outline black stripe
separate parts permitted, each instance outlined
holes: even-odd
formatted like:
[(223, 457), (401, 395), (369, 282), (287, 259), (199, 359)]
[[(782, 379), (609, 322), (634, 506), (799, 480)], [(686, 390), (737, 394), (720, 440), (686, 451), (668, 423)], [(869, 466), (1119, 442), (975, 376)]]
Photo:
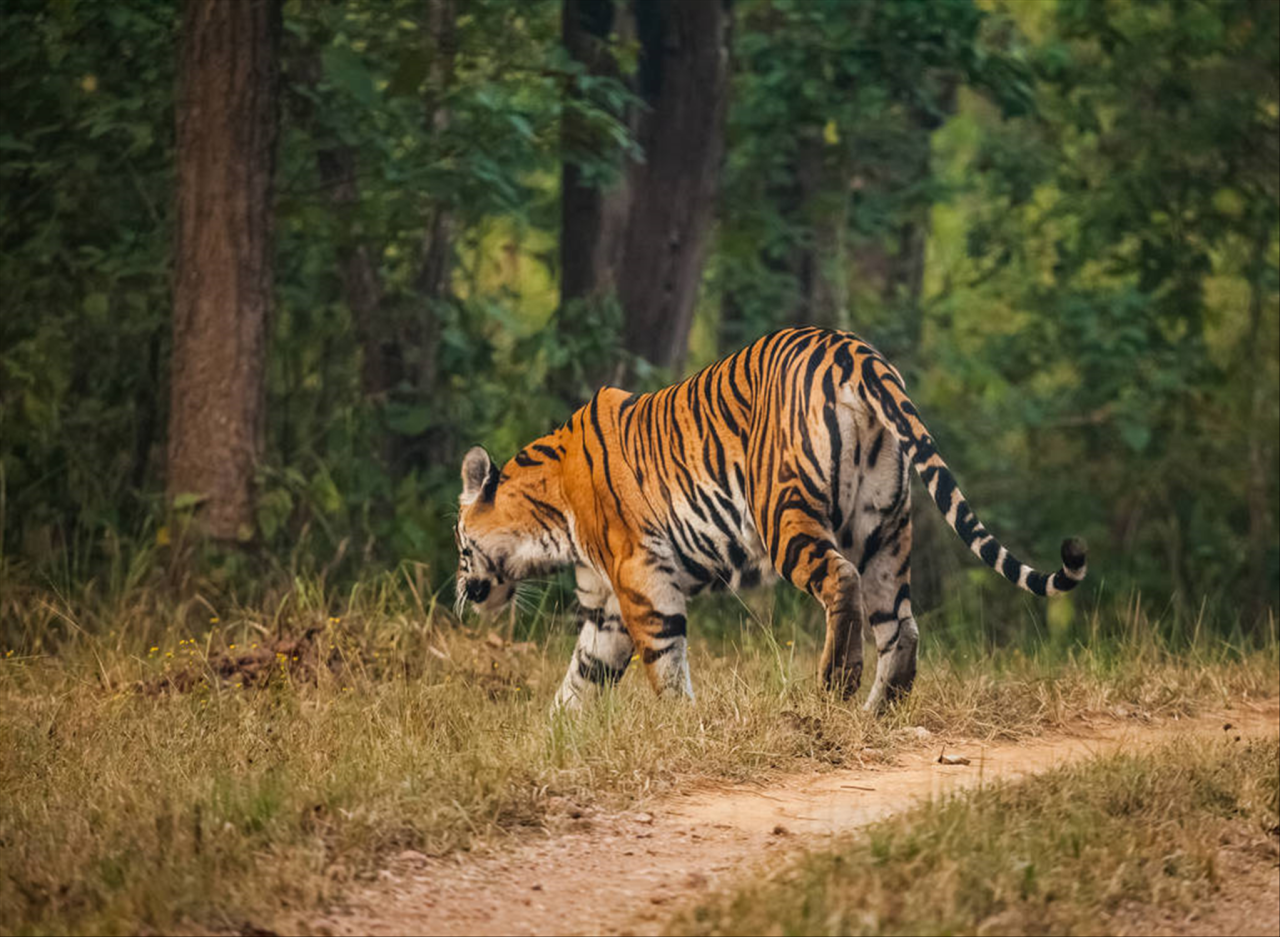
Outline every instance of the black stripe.
[(1059, 571), (1052, 576), (1052, 584), (1056, 590), (1064, 592), (1072, 589), (1079, 584), (1079, 580), (1074, 579), (1067, 575), (1063, 571)]
[(934, 499), (940, 511), (945, 515), (949, 512), (952, 502), (952, 496), (956, 488), (955, 482), (950, 472), (944, 468), (940, 468), (937, 474), (937, 482)]
[(620, 518), (626, 517), (621, 500), (613, 484), (608, 447), (602, 431), (599, 419), (599, 392), (592, 399), (589, 412), (593, 429), (600, 443), (602, 450), (602, 469), (606, 486), (613, 498)]
[(567, 526), (567, 521), (563, 512), (548, 503), (525, 493), (524, 498), (533, 505), (537, 510), (550, 515), (562, 526)]
[(867, 456), (867, 465), (868, 469), (874, 468), (878, 459), (884, 440), (886, 433), (882, 428), (877, 435)]
[(487, 502), (493, 502), (500, 479), (500, 474), (497, 466), (491, 463), (488, 475), (485, 482), (480, 495), (481, 500)]
[(999, 555), (1000, 545), (994, 538), (990, 538), (980, 549), (980, 555), (983, 561), (990, 567), (994, 569)]
[(661, 648), (656, 649), (651, 647), (644, 648), (642, 655), (643, 662), (647, 665), (651, 665), (661, 657), (671, 651), (677, 646), (673, 643)]
[(660, 625), (658, 629), (650, 634), (653, 639), (666, 639), (686, 636), (687, 630), (686, 615), (680, 614), (666, 615), (654, 612), (653, 617)]

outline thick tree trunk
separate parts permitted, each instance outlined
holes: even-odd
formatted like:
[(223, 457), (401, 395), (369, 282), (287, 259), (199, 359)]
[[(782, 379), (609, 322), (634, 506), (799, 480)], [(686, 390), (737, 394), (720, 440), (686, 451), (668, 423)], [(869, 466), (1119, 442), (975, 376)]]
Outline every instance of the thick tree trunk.
[[(644, 156), (623, 166), (620, 180), (606, 189), (585, 184), (574, 153), (597, 151), (608, 144), (587, 138), (587, 131), (568, 110), (562, 129), (565, 160), (562, 171), (561, 310), (576, 302), (596, 302), (614, 292), (623, 311), (623, 342), (626, 350), (658, 366), (678, 370), (684, 358), (712, 220), (722, 160), (728, 96), (730, 7), (719, 0), (634, 0), (626, 5), (605, 0), (564, 0), (562, 34), (566, 50), (594, 76), (620, 77), (621, 72), (609, 43), (612, 34), (625, 39), (634, 33), (639, 45), (639, 66), (633, 89), (643, 102), (628, 118)], [(619, 370), (602, 363), (588, 380), (627, 379)], [(570, 316), (561, 328), (577, 327)]]
[[(609, 144), (590, 138), (589, 130), (574, 118), (573, 110), (567, 107), (561, 130), (563, 152), (567, 155), (562, 165), (560, 268), (561, 303), (599, 299), (615, 289), (630, 201), (630, 190), (624, 174), (608, 189), (584, 183), (582, 169), (573, 154), (596, 151)], [(630, 32), (628, 16), (616, 16), (614, 0), (565, 0), (562, 10), (562, 41), (570, 56), (584, 65), (588, 75), (620, 78), (619, 66), (608, 43), (612, 31)]]
[(251, 538), (254, 528), (253, 479), (263, 439), (265, 353), (273, 284), (272, 267), (273, 176), (278, 122), (278, 51), (281, 8), (276, 0), (189, 0), (184, 7), (177, 113), (177, 229), (167, 491), (170, 501), (184, 494), (203, 498), (197, 515), (202, 529), (217, 540)]
[(644, 153), (644, 162), (633, 165), (629, 174), (632, 197), (617, 288), (624, 315), (625, 348), (660, 367), (678, 369), (683, 362), (712, 221), (724, 147), (724, 125), (728, 102), (731, 10), (716, 0), (690, 3), (679, 0), (636, 0), (634, 7), (640, 52), (637, 90), (648, 108), (640, 116), (637, 136)]

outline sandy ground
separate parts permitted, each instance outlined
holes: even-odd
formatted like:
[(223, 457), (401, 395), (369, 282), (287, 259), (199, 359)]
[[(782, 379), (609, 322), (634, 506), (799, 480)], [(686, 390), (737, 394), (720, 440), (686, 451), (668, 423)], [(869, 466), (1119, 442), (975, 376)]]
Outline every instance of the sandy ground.
[[(1082, 721), (1068, 733), (1018, 743), (943, 739), (918, 729), (919, 743), (890, 766), (868, 766), (794, 777), (766, 787), (707, 787), (653, 804), (646, 813), (582, 816), (571, 830), (479, 857), (464, 855), (441, 861), (408, 852), (347, 904), (305, 928), (323, 934), (553, 935), (598, 933), (653, 934), (680, 904), (696, 900), (702, 891), (763, 872), (803, 849), (821, 848), (832, 835), (845, 834), (918, 801), (999, 779), (1016, 779), (1091, 755), (1155, 745), (1185, 733), (1222, 734), (1226, 724), (1232, 736), (1280, 738), (1280, 712), (1273, 700), (1261, 707), (1236, 709), (1155, 724), (1108, 720)], [(1234, 871), (1219, 903), (1192, 920), (1153, 919), (1151, 909), (1124, 909), (1104, 926), (1112, 933), (1214, 934), (1280, 934), (1280, 869), (1241, 864), (1240, 858), (1223, 854), (1224, 867)], [(969, 764), (940, 764), (943, 753), (968, 759)]]

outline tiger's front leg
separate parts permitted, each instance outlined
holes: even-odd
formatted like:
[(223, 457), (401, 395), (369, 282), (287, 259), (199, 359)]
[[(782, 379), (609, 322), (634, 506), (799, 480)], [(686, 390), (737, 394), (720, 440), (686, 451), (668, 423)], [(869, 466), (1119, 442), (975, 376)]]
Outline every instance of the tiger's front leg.
[(639, 653), (650, 683), (658, 695), (694, 699), (687, 658), (686, 598), (676, 585), (655, 569), (647, 559), (636, 558), (620, 571), (615, 587), (624, 622)]
[(555, 697), (553, 708), (577, 709), (604, 687), (616, 685), (623, 676), (636, 648), (623, 622), (617, 597), (606, 581), (588, 568), (580, 566), (576, 570), (578, 599), (580, 612), (578, 640), (566, 675)]

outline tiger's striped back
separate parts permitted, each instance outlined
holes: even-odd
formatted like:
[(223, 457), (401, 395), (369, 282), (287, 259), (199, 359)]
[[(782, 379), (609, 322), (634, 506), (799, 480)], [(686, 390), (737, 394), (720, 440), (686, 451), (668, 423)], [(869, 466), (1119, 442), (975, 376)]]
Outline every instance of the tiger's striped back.
[[(1026, 591), (1047, 596), (1072, 589), (1085, 575), (1085, 547), (1074, 539), (1062, 544), (1063, 567), (1049, 575), (1020, 562), (983, 527), (963, 497), (895, 371), (871, 346), (849, 333), (809, 328), (777, 331), (676, 384), (646, 395), (605, 387), (558, 430), (522, 449), (496, 476), (473, 465), (471, 491), (464, 490), (459, 539), (500, 558), (493, 563), (513, 579), (538, 565), (576, 564), (585, 625), (571, 673), (621, 675), (621, 652), (639, 648), (656, 689), (690, 692), (684, 656), (686, 597), (708, 588), (741, 588), (778, 574), (817, 597), (828, 611), (822, 671), (829, 684), (850, 692), (861, 675), (861, 628), (864, 623), (875, 633), (881, 664), (869, 703), (878, 706), (909, 685), (914, 671), (916, 626), (909, 607), (910, 528), (908, 466), (913, 464), (949, 525), (984, 563)], [(583, 688), (567, 677), (562, 702), (577, 698)]]

